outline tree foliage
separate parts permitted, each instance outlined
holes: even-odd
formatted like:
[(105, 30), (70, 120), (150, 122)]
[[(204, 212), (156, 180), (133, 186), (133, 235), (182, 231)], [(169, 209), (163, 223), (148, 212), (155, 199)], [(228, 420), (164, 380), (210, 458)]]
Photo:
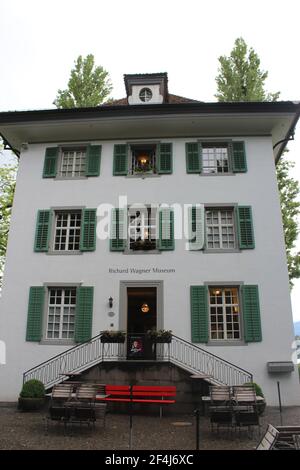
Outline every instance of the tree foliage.
[[(219, 57), (219, 61), (220, 65), (216, 79), (217, 87), (217, 94), (215, 95), (219, 101), (276, 101), (279, 97), (280, 92), (272, 93), (265, 92), (265, 81), (269, 73), (260, 69), (260, 60), (258, 56), (251, 47), (248, 52), (248, 47), (243, 38), (237, 38), (232, 49), (230, 56), (223, 56)], [(277, 177), (279, 190), (286, 247), (286, 252), (290, 283), (291, 287), (293, 286), (293, 279), (300, 278), (300, 253), (295, 252), (295, 244), (299, 233), (298, 224), (298, 216), (300, 212), (300, 204), (297, 199), (300, 191), (298, 181), (292, 178), (291, 173), (294, 163), (286, 159), (286, 153), (284, 153), (277, 165)]]
[(100, 105), (109, 95), (112, 89), (112, 85), (107, 71), (101, 66), (95, 66), (93, 54), (89, 54), (84, 58), (80, 55), (75, 62), (75, 67), (71, 70), (71, 74), (68, 83), (68, 88), (64, 90), (58, 90), (56, 98), (53, 103), (58, 108), (67, 108), (94, 107)]
[(7, 164), (0, 167), (0, 287), (2, 284), (2, 278), (5, 261), (7, 242), (10, 224), (11, 213), (15, 188), (15, 184), (17, 165), (15, 164)]
[(286, 248), (287, 262), (291, 286), (293, 286), (292, 280), (300, 277), (300, 253), (295, 251), (295, 243), (299, 234), (298, 218), (300, 211), (300, 202), (297, 200), (299, 195), (300, 190), (298, 181), (294, 179), (290, 176), (291, 171), (294, 167), (294, 162), (288, 161), (286, 158), (287, 153), (284, 153), (279, 161), (277, 165), (277, 176), (280, 198), (282, 214), (284, 232)]
[(229, 57), (225, 56), (220, 56), (218, 60), (220, 64), (218, 76), (216, 78), (218, 93), (215, 95), (218, 101), (276, 101), (279, 97), (280, 92), (272, 93), (266, 93), (264, 87), (265, 81), (268, 76), (268, 72), (260, 70), (260, 60), (255, 51), (251, 47), (248, 52), (248, 47), (243, 38), (237, 38), (233, 48)]

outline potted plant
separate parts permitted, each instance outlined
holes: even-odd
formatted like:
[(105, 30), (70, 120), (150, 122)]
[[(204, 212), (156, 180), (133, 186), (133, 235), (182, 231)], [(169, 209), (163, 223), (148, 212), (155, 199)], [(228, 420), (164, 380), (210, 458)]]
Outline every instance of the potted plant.
[(147, 337), (154, 343), (171, 343), (172, 339), (172, 331), (170, 330), (165, 330), (162, 329), (158, 330), (151, 330), (147, 331)]
[(21, 390), (18, 402), (18, 406), (20, 410), (27, 411), (31, 411), (38, 410), (42, 408), (45, 402), (45, 389), (43, 384), (40, 380), (31, 379), (23, 384), (22, 390)]
[(134, 250), (151, 250), (155, 249), (154, 243), (150, 240), (146, 239), (144, 240), (140, 239), (142, 240), (136, 240), (135, 242), (131, 243), (131, 248)]
[(104, 343), (124, 343), (125, 341), (125, 333), (124, 331), (116, 330), (118, 331), (108, 330), (104, 330), (106, 331), (102, 331), (101, 338), (101, 342)]
[(243, 385), (253, 385), (255, 390), (256, 396), (259, 396), (263, 398), (265, 400), (257, 401), (257, 406), (258, 414), (261, 415), (264, 411), (266, 407), (266, 401), (263, 393), (261, 388), (257, 383), (253, 382), (248, 382)]

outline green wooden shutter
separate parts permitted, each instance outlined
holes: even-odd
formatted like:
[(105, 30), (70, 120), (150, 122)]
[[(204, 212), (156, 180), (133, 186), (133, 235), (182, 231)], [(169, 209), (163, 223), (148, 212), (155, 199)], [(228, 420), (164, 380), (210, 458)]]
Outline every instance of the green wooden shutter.
[(28, 312), (27, 320), (26, 341), (40, 341), (42, 337), (42, 331), (43, 313), (44, 305), (45, 289), (41, 286), (36, 287), (30, 287), (29, 295)]
[(201, 144), (197, 142), (192, 142), (194, 143), (186, 143), (186, 167), (187, 173), (201, 173), (202, 169), (202, 148)]
[(82, 212), (81, 234), (80, 241), (80, 251), (95, 251), (96, 247), (96, 228), (97, 222), (96, 209), (84, 209)]
[(257, 285), (243, 285), (242, 288), (243, 315), (244, 323), (244, 337), (246, 342), (258, 342), (262, 341), (261, 321), (260, 317), (259, 294)]
[(125, 209), (114, 208), (116, 209), (112, 209), (111, 220), (111, 224), (110, 247), (110, 251), (124, 251), (126, 246), (127, 236), (127, 222), (126, 213)]
[(75, 322), (75, 342), (85, 342), (90, 340), (92, 335), (93, 306), (94, 287), (79, 287), (77, 290)]
[(159, 211), (159, 249), (163, 251), (170, 250), (174, 250), (175, 245), (174, 236), (174, 213), (173, 209), (169, 208), (160, 208)]
[(126, 144), (115, 144), (114, 147), (113, 168), (113, 175), (127, 175), (128, 171), (128, 149)]
[(90, 145), (87, 147), (87, 151), (86, 172), (86, 176), (99, 176), (100, 172), (101, 154), (101, 145)]
[(204, 343), (208, 341), (208, 290), (207, 286), (191, 286), (190, 289), (191, 315), (191, 330), (192, 342), (197, 343)]
[(43, 178), (47, 178), (54, 177), (56, 176), (57, 168), (57, 163), (59, 148), (57, 147), (49, 147), (51, 148), (46, 148), (44, 164), (43, 173)]
[(157, 146), (157, 170), (159, 174), (171, 174), (173, 170), (172, 144), (170, 143), (162, 143)]
[(49, 242), (51, 230), (52, 214), (52, 210), (39, 210), (37, 216), (36, 231), (35, 236), (34, 251), (39, 252), (47, 252), (49, 247)]
[(205, 209), (203, 204), (198, 204), (194, 206), (188, 207), (188, 213), (189, 235), (189, 250), (201, 250), (204, 248), (205, 238)]
[(232, 166), (233, 172), (247, 172), (247, 164), (246, 159), (245, 144), (242, 140), (241, 142), (232, 142)]
[(255, 247), (254, 234), (252, 218), (252, 211), (251, 206), (238, 206), (236, 210), (237, 215), (238, 229), (238, 233), (239, 245), (240, 249), (254, 249)]

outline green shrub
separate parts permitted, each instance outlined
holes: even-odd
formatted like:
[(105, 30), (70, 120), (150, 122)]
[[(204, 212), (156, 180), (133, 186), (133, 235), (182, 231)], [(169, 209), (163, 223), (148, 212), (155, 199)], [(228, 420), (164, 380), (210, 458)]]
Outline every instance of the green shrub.
[(38, 380), (33, 379), (24, 383), (20, 395), (20, 397), (25, 398), (44, 398), (45, 394), (45, 390), (44, 386), (42, 382)]
[(264, 396), (264, 395), (260, 386), (257, 384), (253, 382), (248, 382), (243, 385), (254, 385), (255, 391), (257, 396), (265, 397)]

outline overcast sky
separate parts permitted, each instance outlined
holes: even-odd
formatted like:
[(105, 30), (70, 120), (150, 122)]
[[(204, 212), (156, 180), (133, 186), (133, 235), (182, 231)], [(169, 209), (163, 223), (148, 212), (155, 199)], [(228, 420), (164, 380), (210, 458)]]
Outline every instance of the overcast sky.
[[(102, 65), (109, 73), (114, 86), (112, 97), (119, 98), (125, 96), (123, 73), (169, 72), (169, 92), (205, 101), (215, 101), (214, 95), (216, 91), (215, 78), (217, 74), (219, 56), (230, 53), (235, 39), (241, 36), (253, 47), (260, 57), (262, 69), (270, 71), (266, 87), (270, 92), (281, 91), (281, 100), (300, 100), (299, 22), (300, 0), (251, 0), (212, 0), (208, 1), (194, 0), (125, 0), (110, 0), (106, 2), (99, 0), (0, 0), (0, 111), (51, 108), (58, 89), (66, 87), (71, 69), (78, 55), (94, 54), (97, 65)], [(289, 144), (289, 158), (297, 162), (293, 177), (300, 179), (300, 125), (298, 125), (295, 142)], [(294, 318), (300, 322), (300, 280), (295, 283), (292, 297)]]

